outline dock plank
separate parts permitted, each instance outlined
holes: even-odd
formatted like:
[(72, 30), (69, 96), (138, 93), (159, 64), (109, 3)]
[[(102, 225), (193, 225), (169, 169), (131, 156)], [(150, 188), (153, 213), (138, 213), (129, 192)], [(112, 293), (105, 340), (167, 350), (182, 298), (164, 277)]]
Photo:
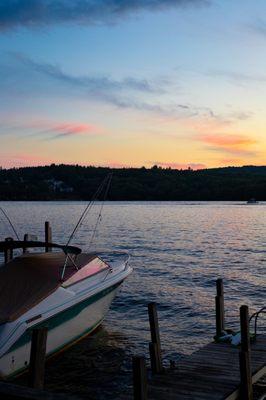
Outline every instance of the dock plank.
[[(175, 370), (167, 370), (162, 374), (153, 376), (149, 381), (148, 398), (156, 400), (168, 399), (173, 400), (221, 400), (237, 398), (237, 391), (240, 383), (239, 360), (239, 348), (233, 346), (228, 344), (216, 343), (210, 343), (188, 356), (186, 356), (177, 362)], [(255, 342), (251, 344), (251, 355), (252, 375), (257, 374), (265, 369), (266, 361), (266, 335), (260, 335)]]

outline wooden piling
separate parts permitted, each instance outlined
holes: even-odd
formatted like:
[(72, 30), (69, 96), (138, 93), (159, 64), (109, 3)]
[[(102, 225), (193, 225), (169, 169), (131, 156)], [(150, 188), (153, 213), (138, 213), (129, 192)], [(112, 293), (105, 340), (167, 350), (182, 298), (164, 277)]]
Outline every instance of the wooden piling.
[[(4, 260), (5, 264), (12, 260), (13, 258), (13, 249), (5, 249), (4, 254)], [(13, 241), (13, 238), (12, 237), (8, 237), (4, 239), (6, 240), (4, 241), (8, 242)]]
[(216, 282), (216, 295), (215, 299), (216, 319), (216, 336), (217, 338), (221, 336), (225, 328), (224, 313), (224, 295), (223, 280), (221, 279), (217, 279)]
[(52, 231), (49, 221), (46, 221), (45, 224), (45, 244), (46, 242), (45, 251), (47, 252), (51, 252), (52, 250), (47, 244), (52, 242)]
[(136, 356), (134, 357), (133, 358), (133, 388), (134, 400), (147, 400), (147, 374), (146, 361), (144, 357)]
[(45, 363), (46, 350), (47, 332), (47, 328), (40, 328), (38, 329), (33, 329), (32, 332), (31, 346), (30, 359), (29, 371), (28, 386), (34, 388), (39, 389), (43, 389), (44, 385)]
[(252, 376), (251, 371), (251, 361), (250, 346), (249, 323), (249, 311), (248, 306), (242, 305), (240, 308), (240, 315), (241, 337), (241, 347), (239, 355), (240, 375), (241, 379), (240, 386), (240, 392), (241, 396), (240, 396), (242, 400), (253, 400)]
[(163, 370), (162, 360), (161, 347), (159, 328), (157, 309), (156, 303), (153, 302), (148, 304), (148, 308), (149, 320), (151, 336), (151, 342), (149, 346), (151, 365), (152, 372), (156, 374), (162, 372)]
[(159, 373), (163, 371), (162, 363), (162, 359), (160, 351), (160, 348), (158, 344), (150, 342), (149, 345), (149, 350), (151, 365), (151, 369), (154, 374), (155, 374)]

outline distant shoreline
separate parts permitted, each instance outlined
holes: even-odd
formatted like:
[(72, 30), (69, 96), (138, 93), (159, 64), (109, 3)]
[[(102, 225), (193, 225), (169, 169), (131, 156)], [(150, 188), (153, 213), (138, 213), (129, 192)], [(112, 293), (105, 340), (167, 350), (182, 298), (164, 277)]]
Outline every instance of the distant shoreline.
[(258, 201), (266, 200), (266, 166), (259, 167), (255, 166), (232, 167), (198, 170), (176, 170), (168, 168), (162, 168), (155, 166), (149, 169), (143, 168), (126, 168), (114, 169), (102, 167), (85, 167), (77, 165), (57, 165), (53, 164), (49, 166), (37, 167), (28, 167), (9, 169), (0, 169), (0, 201), (89, 201), (102, 181), (108, 173), (113, 172), (113, 178), (107, 200), (114, 201), (232, 201), (247, 201), (253, 197)]

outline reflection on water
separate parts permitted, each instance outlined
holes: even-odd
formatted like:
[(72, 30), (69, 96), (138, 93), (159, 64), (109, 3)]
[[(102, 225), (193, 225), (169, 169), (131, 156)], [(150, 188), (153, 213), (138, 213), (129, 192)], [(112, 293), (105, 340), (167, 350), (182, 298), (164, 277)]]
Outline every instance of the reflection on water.
[[(128, 376), (127, 373), (127, 366), (130, 362), (129, 354), (125, 353), (125, 346), (120, 344), (126, 343), (126, 338), (119, 334), (110, 334), (104, 328), (100, 328), (91, 336), (89, 336), (68, 350), (61, 356), (56, 357), (49, 362), (46, 372), (47, 388), (51, 391), (59, 391), (71, 392), (88, 398), (88, 387), (90, 394), (90, 398), (100, 399), (113, 398), (119, 398), (119, 394), (123, 386), (127, 385)], [(116, 393), (115, 397), (112, 396)]]
[[(238, 328), (238, 309), (241, 304), (248, 304), (252, 312), (265, 305), (266, 217), (266, 203), (261, 203), (253, 206), (233, 203), (151, 202), (121, 202), (106, 204), (103, 215), (103, 220), (91, 250), (127, 250), (132, 254), (131, 263), (135, 270), (125, 283), (103, 324), (104, 330), (77, 345), (62, 356), (62, 385), (67, 381), (70, 387), (74, 371), (79, 371), (79, 382), (88, 386), (88, 373), (91, 381), (108, 371), (101, 387), (103, 398), (108, 398), (108, 393), (121, 389), (124, 382), (131, 380), (130, 367), (131, 354), (146, 353), (149, 337), (146, 304), (155, 300), (158, 304), (162, 342), (166, 358), (178, 357), (181, 353), (189, 353), (210, 340), (214, 333), (214, 309), (215, 279), (223, 276), (225, 285), (226, 318), (232, 322), (231, 326)], [(53, 240), (61, 243), (66, 241), (85, 206), (82, 202), (22, 203), (7, 203), (1, 202), (16, 226), (21, 238), (24, 233), (36, 233), (42, 240), (44, 221), (49, 219), (53, 228)], [(72, 242), (87, 250), (99, 207), (97, 206)], [(50, 368), (55, 371), (49, 375), (48, 383), (54, 389), (59, 379), (52, 378), (57, 375), (55, 369), (61, 361), (57, 361), (54, 365), (50, 363)], [(7, 224), (1, 218), (0, 235), (1, 239), (12, 233)], [(101, 366), (90, 367), (89, 353), (94, 355), (95, 360), (105, 359)]]

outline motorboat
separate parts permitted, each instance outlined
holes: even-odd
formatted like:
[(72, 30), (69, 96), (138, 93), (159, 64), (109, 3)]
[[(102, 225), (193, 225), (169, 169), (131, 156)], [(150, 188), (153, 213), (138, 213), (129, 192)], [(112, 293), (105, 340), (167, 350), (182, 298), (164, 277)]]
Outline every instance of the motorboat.
[(18, 241), (10, 241), (0, 242), (0, 253), (16, 249), (34, 248), (47, 247), (56, 250), (51, 252), (25, 252), (4, 264), (0, 269), (0, 374), (2, 378), (13, 376), (29, 367), (32, 329), (42, 327), (47, 327), (47, 340), (46, 355), (49, 356), (58, 352), (79, 340), (84, 336), (94, 331), (102, 322), (116, 294), (124, 280), (128, 277), (132, 270), (128, 262), (128, 257), (119, 257), (116, 261), (108, 262), (98, 255), (93, 253), (83, 253), (81, 249), (74, 246), (34, 241), (30, 242)]
[(252, 198), (248, 200), (247, 203), (248, 204), (258, 204), (258, 201), (254, 198)]

